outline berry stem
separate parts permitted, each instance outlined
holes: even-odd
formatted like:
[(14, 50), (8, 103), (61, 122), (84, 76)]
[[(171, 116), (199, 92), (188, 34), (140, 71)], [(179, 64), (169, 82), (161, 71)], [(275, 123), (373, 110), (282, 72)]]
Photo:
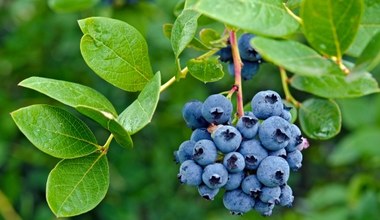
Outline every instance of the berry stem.
[(295, 15), (293, 11), (287, 7), (286, 3), (283, 3), (284, 6), (289, 15), (291, 15), (296, 21), (302, 25), (303, 23), (302, 19), (296, 15)]
[(299, 108), (301, 104), (301, 103), (296, 100), (292, 95), (290, 92), (288, 85), (289, 79), (286, 73), (286, 71), (283, 67), (279, 67), (280, 71), (282, 85), (285, 95), (286, 100), (291, 103), (295, 105), (296, 108)]
[(231, 90), (232, 92), (236, 91), (237, 93), (237, 114), (238, 118), (242, 117), (244, 115), (243, 100), (243, 96), (241, 78), (242, 60), (241, 62), (238, 46), (236, 35), (236, 32), (232, 29), (229, 34), (230, 36), (230, 41), (233, 59), (235, 80), (233, 88)]
[(0, 216), (3, 216), (4, 219), (21, 220), (21, 218), (19, 215), (12, 206), (11, 202), (9, 200), (5, 194), (0, 190)]
[(105, 144), (103, 145), (101, 150), (102, 154), (106, 154), (107, 153), (110, 146), (110, 142), (111, 143), (114, 136), (113, 137), (113, 133), (112, 135), (111, 133), (107, 140)]

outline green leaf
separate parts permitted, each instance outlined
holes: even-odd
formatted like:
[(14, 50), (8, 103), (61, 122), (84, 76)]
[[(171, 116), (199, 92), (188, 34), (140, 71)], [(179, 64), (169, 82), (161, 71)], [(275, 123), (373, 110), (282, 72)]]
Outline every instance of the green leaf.
[(92, 17), (78, 21), (79, 25), (84, 35), (81, 40), (80, 47), (82, 55), (88, 66), (97, 74), (102, 78), (113, 85), (127, 91), (140, 91), (153, 76), (150, 64), (147, 45), (145, 40), (141, 34), (133, 27), (126, 23), (115, 19), (99, 17)]
[(362, 71), (369, 71), (375, 68), (380, 62), (380, 32), (374, 36), (363, 51), (361, 55), (357, 60), (353, 71), (359, 72)]
[(380, 140), (379, 132), (380, 134), (380, 129), (376, 128), (368, 128), (366, 129), (360, 129), (356, 132), (349, 135), (343, 138), (337, 145), (334, 150), (330, 155), (328, 159), (329, 163), (334, 166), (339, 166), (351, 164), (356, 162), (360, 159), (365, 159), (367, 160), (380, 154), (380, 150), (379, 146)]
[(11, 115), (16, 124), (21, 131), (29, 140), (33, 144), (40, 150), (52, 156), (59, 158), (73, 158), (85, 156), (97, 151), (100, 146), (98, 146), (95, 136), (87, 126), (86, 124), (68, 112), (60, 108), (47, 105), (33, 105), (19, 109), (11, 113)]
[(30, 77), (19, 83), (19, 85), (28, 88), (33, 89), (76, 109), (81, 113), (94, 120), (113, 133), (117, 142), (124, 147), (131, 147), (133, 144), (129, 135), (125, 129), (116, 121), (117, 115), (116, 111), (113, 106), (108, 100), (108, 99), (95, 90), (89, 87), (74, 83), (58, 80), (39, 77)]
[(353, 41), (358, 30), (363, 7), (362, 0), (331, 1), (311, 0), (306, 0), (302, 2), (300, 15), (303, 21), (304, 33), (308, 41), (315, 49), (323, 54), (334, 56), (341, 57)]
[(195, 35), (197, 28), (197, 21), (200, 15), (198, 12), (191, 10), (183, 10), (181, 14), (179, 15), (174, 23), (171, 35), (171, 44), (175, 55), (178, 59), (179, 56), (186, 47), (193, 39)]
[(164, 36), (168, 38), (169, 39), (171, 38), (171, 34), (173, 26), (173, 24), (167, 23), (163, 25), (162, 28)]
[(255, 37), (251, 42), (253, 46), (266, 60), (270, 61), (279, 66), (281, 66), (297, 75), (310, 76), (319, 76), (325, 74), (333, 73), (338, 74), (343, 74), (339, 67), (332, 61), (321, 56), (314, 50), (302, 44), (295, 41), (285, 40), (277, 40), (260, 37)]
[[(191, 41), (187, 46), (198, 50), (207, 50), (210, 48), (208, 48), (198, 39), (194, 37)], [(171, 39), (172, 30), (173, 26), (173, 24), (164, 24), (163, 27), (163, 31), (165, 36), (169, 39)]]
[(207, 28), (205, 28), (201, 30), (199, 34), (200, 39), (203, 44), (209, 47), (213, 47), (215, 41), (219, 40), (221, 37), (219, 33), (213, 29)]
[(49, 7), (56, 12), (70, 12), (81, 11), (92, 7), (98, 3), (100, 1), (98, 0), (49, 0), (48, 3)]
[(187, 62), (187, 66), (191, 75), (197, 79), (205, 83), (210, 82), (214, 82), (219, 80), (224, 77), (223, 67), (217, 58), (210, 58), (208, 59), (192, 59)]
[(78, 215), (86, 212), (97, 206), (105, 196), (108, 190), (109, 184), (109, 168), (107, 158), (105, 154), (95, 153), (84, 157), (73, 159), (67, 159), (60, 161), (50, 173), (48, 177), (46, 189), (46, 197), (50, 208), (57, 217), (68, 217)]
[(275, 37), (283, 37), (292, 34), (298, 29), (299, 25), (295, 19), (287, 12), (281, 0), (273, 0), (269, 1), (261, 0), (247, 0), (243, 1), (229, 0), (200, 0), (194, 7), (194, 9), (209, 17), (232, 26), (260, 35)]
[(151, 121), (159, 100), (161, 81), (161, 76), (159, 71), (146, 86), (141, 92), (136, 100), (121, 113), (118, 120), (128, 132), (131, 135), (142, 129), (145, 126)]
[(302, 129), (308, 137), (315, 139), (325, 140), (333, 137), (339, 133), (341, 128), (341, 113), (338, 105), (334, 101), (330, 100), (311, 98), (302, 103), (299, 112), (299, 118)]
[(359, 29), (354, 41), (347, 52), (349, 55), (357, 57), (361, 54), (363, 50), (376, 33), (380, 32), (380, 18), (379, 14), (380, 8), (380, 1), (376, 0), (364, 0), (364, 10), (362, 18), (359, 25)]

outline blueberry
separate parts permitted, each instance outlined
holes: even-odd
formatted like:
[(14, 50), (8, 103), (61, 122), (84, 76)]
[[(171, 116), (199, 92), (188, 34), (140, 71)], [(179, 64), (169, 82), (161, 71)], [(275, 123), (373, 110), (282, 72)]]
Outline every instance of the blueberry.
[(261, 123), (259, 131), (259, 137), (262, 144), (266, 149), (274, 151), (278, 150), (285, 147), (290, 143), (291, 139), (291, 125), (289, 122), (282, 118), (278, 116), (273, 116), (269, 118), (268, 118)]
[(241, 183), (245, 176), (244, 172), (240, 172), (236, 173), (229, 173), (228, 175), (228, 179), (226, 185), (223, 187), (227, 190), (234, 190), (240, 187)]
[(280, 200), (279, 204), (282, 206), (287, 207), (291, 207), (294, 200), (294, 198), (292, 190), (289, 185), (285, 185), (281, 187), (281, 191)]
[(178, 159), (180, 163), (182, 163), (186, 160), (188, 160), (192, 159), (193, 155), (193, 150), (195, 143), (196, 142), (188, 140), (180, 144), (182, 145), (180, 145), (177, 153), (178, 155)]
[(290, 138), (289, 143), (286, 147), (286, 149), (289, 153), (290, 152), (297, 150), (297, 148), (302, 142), (303, 141), (301, 132), (299, 128), (294, 124), (291, 124), (290, 134)]
[(217, 151), (216, 147), (212, 141), (204, 139), (197, 142), (196, 142), (194, 146), (192, 156), (193, 154), (193, 160), (197, 162), (198, 164), (203, 166), (214, 163), (216, 161), (217, 157)]
[(258, 131), (259, 125), (259, 121), (256, 117), (252, 116), (242, 116), (238, 121), (236, 125), (236, 127), (239, 131), (244, 139), (251, 139), (255, 137)]
[(262, 187), (260, 196), (260, 200), (263, 202), (268, 203), (278, 204), (280, 200), (279, 198), (281, 194), (281, 189), (278, 185), (277, 187)]
[(271, 156), (276, 156), (284, 158), (286, 158), (287, 152), (284, 148), (281, 148), (281, 149), (274, 151), (270, 151), (269, 154)]
[(219, 56), (219, 60), (223, 62), (233, 62), (233, 59), (231, 47), (232, 46), (228, 45), (225, 47), (220, 49), (220, 50), (215, 54)]
[(257, 200), (255, 204), (254, 209), (263, 216), (270, 216), (272, 213), (272, 211), (275, 205), (274, 203), (265, 203), (260, 200)]
[(256, 169), (262, 160), (268, 156), (267, 149), (263, 148), (259, 141), (255, 139), (250, 139), (252, 140), (246, 140), (242, 142), (239, 151), (244, 157), (246, 166), (246, 169), (251, 170)]
[(215, 197), (218, 193), (219, 192), (219, 188), (213, 189), (210, 188), (205, 185), (201, 185), (199, 186), (198, 187), (198, 191), (201, 196), (207, 200), (214, 200)]
[(261, 192), (262, 185), (258, 179), (256, 175), (247, 175), (243, 180), (241, 184), (241, 187), (244, 193), (253, 197), (258, 197)]
[(224, 153), (228, 153), (236, 150), (239, 146), (242, 140), (242, 137), (240, 133), (235, 127), (226, 125), (225, 126), (221, 126), (219, 127), (213, 132), (212, 137), (215, 144), (220, 151)]
[(281, 114), (280, 117), (281, 117), (288, 121), (289, 122), (293, 121), (292, 120), (292, 116), (290, 111), (292, 108), (293, 107), (288, 107), (285, 105), (283, 105), (283, 109)]
[(204, 171), (202, 175), (202, 179), (205, 184), (210, 188), (214, 189), (223, 187), (226, 183), (228, 179), (228, 172), (224, 166), (222, 164), (218, 163), (214, 163), (214, 164), (207, 165), (204, 169)]
[(181, 183), (189, 185), (196, 186), (200, 185), (202, 182), (202, 178), (201, 178), (203, 170), (202, 171), (202, 167), (197, 164), (192, 160), (187, 160), (183, 162), (180, 167), (180, 171), (178, 175), (177, 176), (178, 178)]
[(279, 116), (282, 114), (283, 108), (283, 104), (281, 98), (278, 93), (274, 92), (276, 91), (266, 90), (268, 91), (262, 91), (257, 93), (253, 98), (251, 102), (251, 108), (252, 106), (253, 113), (256, 117), (260, 119), (264, 119), (268, 118), (272, 116)]
[(288, 162), (290, 169), (294, 170), (292, 171), (297, 171), (300, 167), (301, 169), (303, 156), (302, 153), (298, 150), (294, 150), (296, 151), (289, 152), (286, 158), (287, 163)]
[(238, 41), (238, 46), (241, 58), (245, 60), (252, 61), (259, 61), (262, 59), (260, 55), (251, 45), (250, 42), (253, 37), (255, 37), (255, 35), (247, 33), (241, 35)]
[(212, 140), (211, 135), (207, 130), (206, 128), (198, 128), (193, 131), (191, 135), (190, 140), (196, 142), (203, 139)]
[[(259, 69), (259, 63), (255, 61), (251, 62), (253, 61), (242, 60), (243, 65), (241, 71), (241, 76), (243, 80), (249, 80), (253, 78), (253, 76), (255, 76)], [(228, 66), (228, 71), (231, 76), (234, 76), (235, 74), (234, 67), (234, 63), (229, 63)]]
[(253, 209), (253, 208), (255, 204), (255, 200), (251, 197), (240, 190), (238, 189), (236, 190), (230, 191), (226, 191), (223, 197), (223, 203), (226, 208), (232, 213), (230, 214), (238, 215), (242, 215), (247, 212)]
[(274, 156), (269, 156), (264, 159), (261, 162), (258, 168), (257, 169), (257, 177), (260, 182), (264, 185), (269, 187), (273, 187), (280, 186), (286, 184), (287, 180), (289, 179), (289, 175), (290, 169), (288, 164), (286, 160), (280, 157)]
[(208, 122), (203, 118), (201, 110), (202, 108), (202, 102), (201, 102), (197, 100), (193, 100), (186, 103), (182, 110), (182, 115), (188, 127), (192, 129), (200, 128), (209, 126), (208, 125)]
[(244, 156), (237, 152), (231, 152), (227, 154), (226, 154), (223, 160), (223, 164), (230, 173), (235, 173), (243, 171), (245, 167), (245, 161)]
[(201, 109), (203, 117), (210, 123), (218, 124), (222, 124), (227, 123), (230, 119), (232, 115), (233, 106), (230, 100), (224, 96), (220, 94), (215, 94), (210, 96), (203, 102), (202, 109)]

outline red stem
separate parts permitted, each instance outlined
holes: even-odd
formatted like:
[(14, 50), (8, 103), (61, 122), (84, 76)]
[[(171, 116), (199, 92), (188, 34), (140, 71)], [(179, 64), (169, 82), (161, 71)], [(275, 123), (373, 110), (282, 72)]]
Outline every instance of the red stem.
[(237, 114), (238, 118), (242, 117), (244, 115), (243, 102), (243, 95), (242, 91), (241, 74), (242, 64), (238, 48), (237, 40), (235, 31), (230, 31), (229, 36), (230, 34), (230, 41), (233, 59), (234, 67), (235, 82), (233, 87), (231, 91), (236, 91), (236, 87), (237, 89)]

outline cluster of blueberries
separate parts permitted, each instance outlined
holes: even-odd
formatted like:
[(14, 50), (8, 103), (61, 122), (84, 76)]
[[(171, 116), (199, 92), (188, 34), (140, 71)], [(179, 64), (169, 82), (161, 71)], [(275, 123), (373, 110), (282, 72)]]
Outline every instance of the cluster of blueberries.
[(184, 141), (174, 153), (176, 161), (181, 164), (179, 171), (178, 178), (181, 183), (197, 187), (200, 195), (206, 199), (213, 200), (220, 190), (224, 188), (223, 202), (225, 207), (233, 214), (241, 215), (253, 209), (265, 216), (270, 216), (276, 203), (282, 206), (291, 207), (293, 200), (292, 190), (287, 184), (290, 170), (296, 171), (301, 167), (302, 157), (301, 150), (307, 141), (301, 135), (300, 129), (295, 125), (291, 123), (290, 109), (284, 105), (279, 94), (273, 91), (268, 90), (257, 93), (251, 101), (252, 111), (239, 118), (235, 126), (231, 125), (231, 120), (233, 109), (231, 101), (221, 94), (215, 94), (210, 96), (203, 102), (195, 100), (185, 104), (182, 113), (187, 126), (193, 129), (190, 140)]
[[(259, 71), (259, 66), (262, 62), (262, 58), (260, 54), (250, 45), (250, 41), (255, 35), (248, 33), (246, 33), (241, 35), (238, 41), (238, 47), (243, 65), (241, 70), (242, 80), (249, 80)], [(219, 56), (220, 61), (228, 63), (228, 70), (230, 75), (234, 76), (234, 65), (232, 56), (231, 45), (227, 41), (227, 47), (221, 48), (217, 53)]]

